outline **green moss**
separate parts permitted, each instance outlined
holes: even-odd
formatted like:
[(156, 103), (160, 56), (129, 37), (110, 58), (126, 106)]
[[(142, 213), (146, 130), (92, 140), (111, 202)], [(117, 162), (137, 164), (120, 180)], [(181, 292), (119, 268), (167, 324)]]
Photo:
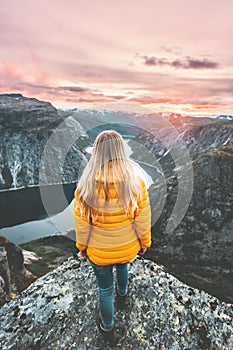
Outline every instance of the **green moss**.
[(53, 236), (49, 236), (25, 243), (20, 246), (23, 249), (31, 251), (36, 253), (41, 259), (36, 260), (32, 260), (31, 264), (26, 265), (27, 270), (37, 277), (39, 277), (47, 273), (55, 268), (65, 261), (68, 257), (73, 255), (76, 251), (75, 242), (67, 237), (60, 235)]

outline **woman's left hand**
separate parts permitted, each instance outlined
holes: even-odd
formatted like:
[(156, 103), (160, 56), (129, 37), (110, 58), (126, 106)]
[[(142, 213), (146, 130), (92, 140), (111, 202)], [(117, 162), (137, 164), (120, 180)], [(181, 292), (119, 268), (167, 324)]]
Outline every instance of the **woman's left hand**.
[(147, 249), (148, 248), (142, 248), (139, 252), (138, 254), (140, 255), (144, 255), (146, 253)]

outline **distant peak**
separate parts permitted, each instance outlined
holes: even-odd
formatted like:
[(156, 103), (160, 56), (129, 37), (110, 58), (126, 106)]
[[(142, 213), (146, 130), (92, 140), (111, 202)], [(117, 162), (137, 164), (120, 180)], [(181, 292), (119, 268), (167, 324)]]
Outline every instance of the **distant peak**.
[(0, 96), (5, 97), (19, 98), (23, 98), (24, 96), (22, 94), (16, 93), (12, 93), (10, 94), (0, 94)]

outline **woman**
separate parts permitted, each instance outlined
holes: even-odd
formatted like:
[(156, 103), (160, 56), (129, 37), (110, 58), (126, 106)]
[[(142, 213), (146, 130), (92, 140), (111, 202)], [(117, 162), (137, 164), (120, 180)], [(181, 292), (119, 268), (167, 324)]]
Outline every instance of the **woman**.
[(82, 257), (88, 259), (94, 270), (97, 279), (101, 317), (98, 327), (105, 339), (113, 343), (115, 338), (114, 327), (114, 293), (113, 266), (116, 266), (116, 290), (118, 306), (123, 309), (128, 289), (128, 262), (135, 258), (138, 253), (143, 255), (151, 244), (151, 213), (148, 195), (145, 184), (141, 178), (136, 174), (131, 162), (126, 156), (123, 139), (120, 134), (112, 130), (100, 132), (94, 143), (92, 156), (86, 166), (75, 191), (74, 212), (74, 220), (76, 235), (76, 246), (80, 251)]

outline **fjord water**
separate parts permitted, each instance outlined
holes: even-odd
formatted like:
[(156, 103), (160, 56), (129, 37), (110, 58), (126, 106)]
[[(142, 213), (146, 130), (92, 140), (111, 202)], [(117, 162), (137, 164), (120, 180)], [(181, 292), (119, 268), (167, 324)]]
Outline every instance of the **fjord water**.
[[(69, 205), (65, 208), (59, 199), (56, 195), (59, 185), (51, 185), (46, 187), (46, 189), (54, 199), (54, 206), (52, 215), (48, 216), (46, 212), (41, 199), (39, 187), (33, 187), (16, 190), (4, 191), (0, 192), (0, 203), (3, 210), (3, 215), (1, 221), (1, 228), (0, 232), (8, 239), (15, 244), (21, 244), (39, 238), (58, 233), (65, 233), (73, 228), (73, 197), (76, 185), (75, 183), (63, 185), (63, 188), (65, 196)], [(148, 188), (153, 182), (152, 177), (147, 173), (149, 165), (142, 164), (134, 162), (133, 163), (135, 171), (143, 178)], [(132, 153), (131, 147), (126, 142), (126, 151), (129, 158)], [(91, 152), (91, 147), (88, 147), (88, 151)]]
[[(15, 244), (19, 244), (23, 243), (58, 232), (59, 230), (54, 224), (52, 220), (48, 217), (43, 205), (42, 199), (41, 199), (39, 187), (30, 187), (16, 190), (4, 191), (0, 192), (1, 220), (1, 226), (0, 233), (4, 235), (8, 239)], [(63, 205), (56, 196), (58, 185), (49, 185), (46, 189), (54, 199), (54, 217), (57, 213), (65, 211)], [(68, 203), (71, 203), (76, 185), (76, 183), (68, 184), (62, 186)]]

